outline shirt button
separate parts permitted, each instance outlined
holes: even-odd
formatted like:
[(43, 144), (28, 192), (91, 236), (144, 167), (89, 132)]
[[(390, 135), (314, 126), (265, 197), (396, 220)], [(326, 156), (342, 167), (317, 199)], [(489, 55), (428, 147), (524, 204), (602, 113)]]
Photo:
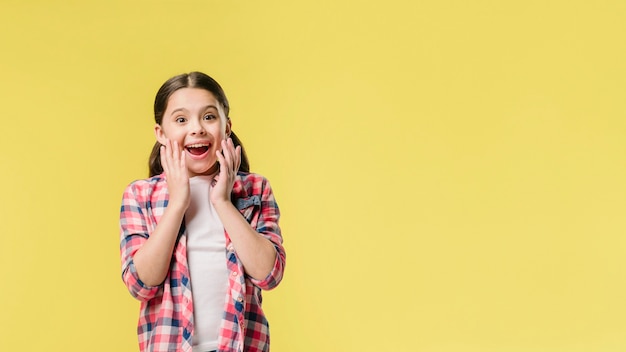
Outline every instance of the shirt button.
[(232, 273), (233, 276), (236, 276), (237, 274), (236, 270), (235, 272), (234, 270)]
[(241, 296), (240, 295), (237, 299), (237, 301), (242, 302), (243, 302), (243, 297)]

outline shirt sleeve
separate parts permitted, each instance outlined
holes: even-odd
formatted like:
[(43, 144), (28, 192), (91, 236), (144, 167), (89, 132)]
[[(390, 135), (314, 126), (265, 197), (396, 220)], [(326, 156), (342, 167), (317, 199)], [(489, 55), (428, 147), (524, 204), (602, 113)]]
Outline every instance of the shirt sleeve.
[[(120, 212), (120, 248), (122, 268), (122, 279), (132, 296), (141, 301), (146, 301), (151, 299), (158, 295), (162, 290), (162, 285), (156, 286), (146, 286), (139, 278), (133, 260), (134, 255), (141, 246), (145, 243), (149, 236), (145, 208), (140, 205), (142, 202), (138, 199), (136, 184), (131, 184), (126, 189), (123, 196)], [(143, 203), (148, 202), (145, 199)]]
[(276, 257), (274, 265), (272, 269), (266, 278), (262, 280), (258, 280), (248, 276), (248, 277), (253, 284), (264, 290), (270, 290), (276, 287), (282, 280), (284, 272), (286, 260), (286, 253), (283, 244), (283, 240), (279, 224), (280, 212), (268, 180), (264, 179), (262, 183), (260, 215), (257, 224), (256, 231), (273, 243), (276, 251)]

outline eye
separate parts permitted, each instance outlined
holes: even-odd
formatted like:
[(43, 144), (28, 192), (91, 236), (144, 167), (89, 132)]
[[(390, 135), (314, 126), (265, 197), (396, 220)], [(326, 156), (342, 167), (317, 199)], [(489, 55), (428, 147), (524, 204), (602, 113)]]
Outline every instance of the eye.
[(174, 120), (178, 123), (184, 123), (186, 120), (186, 118), (182, 117), (178, 117)]
[(206, 120), (212, 120), (216, 118), (215, 115), (211, 114), (207, 114), (203, 116), (203, 119)]

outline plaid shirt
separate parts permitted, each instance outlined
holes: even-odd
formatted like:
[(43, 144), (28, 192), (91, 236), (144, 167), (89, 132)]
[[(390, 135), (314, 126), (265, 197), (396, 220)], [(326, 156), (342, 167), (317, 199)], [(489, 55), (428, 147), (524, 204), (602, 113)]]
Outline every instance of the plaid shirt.
[[(120, 214), (122, 278), (132, 296), (141, 301), (140, 315), (137, 329), (140, 351), (192, 351), (193, 317), (193, 305), (186, 247), (187, 236), (183, 222), (180, 228), (169, 271), (163, 283), (154, 287), (147, 286), (139, 279), (133, 260), (134, 253), (143, 245), (154, 230), (168, 203), (166, 177), (162, 174), (148, 179), (132, 182), (124, 192)], [(261, 306), (262, 299), (261, 290), (268, 290), (277, 286), (282, 279), (285, 265), (285, 252), (278, 223), (279, 211), (268, 181), (260, 175), (240, 172), (234, 184), (231, 200), (255, 230), (273, 243), (277, 253), (273, 269), (265, 279), (257, 280), (247, 275), (226, 232), (226, 243), (225, 258), (229, 272), (229, 285), (218, 343), (220, 352), (269, 351), (269, 327)]]

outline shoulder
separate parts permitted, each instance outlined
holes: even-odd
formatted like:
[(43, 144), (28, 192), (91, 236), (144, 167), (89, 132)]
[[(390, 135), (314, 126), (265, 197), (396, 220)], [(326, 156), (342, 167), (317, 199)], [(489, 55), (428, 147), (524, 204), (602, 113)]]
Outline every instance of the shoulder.
[(263, 176), (259, 174), (253, 173), (241, 172), (240, 170), (237, 175), (237, 179), (242, 182), (245, 183), (266, 182), (267, 182), (267, 179)]
[(125, 194), (131, 194), (138, 198), (149, 198), (155, 194), (159, 194), (167, 191), (166, 182), (163, 173), (146, 179), (142, 179), (136, 180), (132, 182), (126, 187)]
[(243, 196), (249, 195), (259, 194), (270, 187), (268, 179), (263, 176), (259, 174), (254, 173), (238, 172), (233, 189), (233, 193)]

